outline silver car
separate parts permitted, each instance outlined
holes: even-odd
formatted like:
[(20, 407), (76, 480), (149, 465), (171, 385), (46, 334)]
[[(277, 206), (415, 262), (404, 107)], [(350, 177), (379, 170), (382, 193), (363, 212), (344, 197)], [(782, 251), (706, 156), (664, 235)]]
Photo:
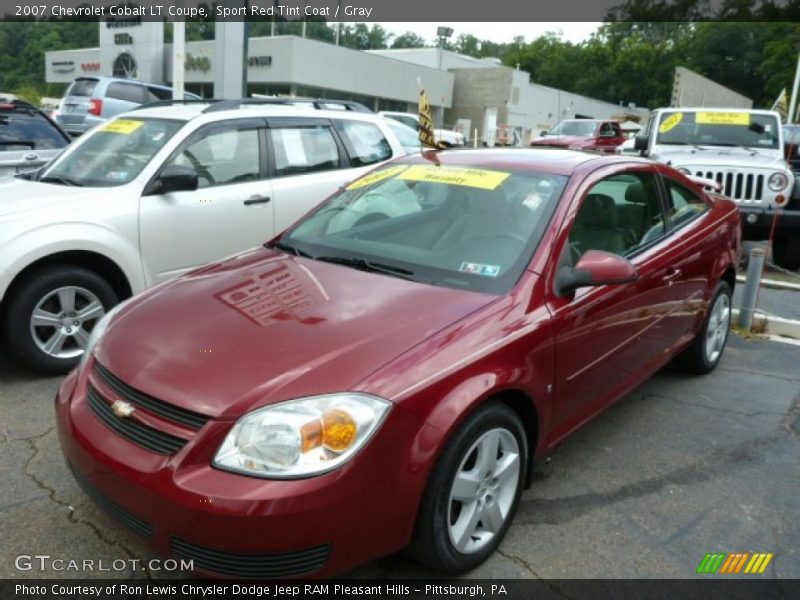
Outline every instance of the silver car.
[[(172, 89), (166, 86), (128, 79), (109, 77), (82, 77), (76, 79), (70, 86), (60, 104), (56, 119), (63, 128), (72, 135), (79, 135), (95, 126), (117, 115), (131, 110), (140, 105), (158, 101), (172, 99)], [(199, 96), (186, 92), (184, 99), (199, 100)]]
[(29, 103), (18, 100), (7, 102), (0, 100), (0, 178), (37, 169), (56, 157), (70, 142), (71, 138), (41, 110)]

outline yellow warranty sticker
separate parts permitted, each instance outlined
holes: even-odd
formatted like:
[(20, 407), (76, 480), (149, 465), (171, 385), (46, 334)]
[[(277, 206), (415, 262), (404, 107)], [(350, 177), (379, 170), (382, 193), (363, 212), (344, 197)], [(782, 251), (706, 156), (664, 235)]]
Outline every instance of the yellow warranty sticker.
[(409, 167), (406, 165), (399, 165), (368, 174), (354, 181), (345, 188), (348, 190), (352, 190), (371, 185), (398, 174)]
[(698, 112), (696, 115), (696, 124), (728, 125), (741, 125), (746, 126), (750, 124), (750, 114), (742, 112)]
[(110, 122), (102, 126), (101, 131), (123, 134), (124, 135), (129, 135), (141, 127), (145, 123), (142, 121), (119, 119)]
[(667, 133), (680, 123), (683, 118), (683, 113), (674, 113), (669, 116), (662, 121), (659, 127), (659, 133)]
[(425, 165), (413, 165), (400, 175), (397, 179), (416, 181), (422, 181), (464, 186), (490, 190), (494, 190), (510, 176), (510, 172), (495, 171), (461, 167)]

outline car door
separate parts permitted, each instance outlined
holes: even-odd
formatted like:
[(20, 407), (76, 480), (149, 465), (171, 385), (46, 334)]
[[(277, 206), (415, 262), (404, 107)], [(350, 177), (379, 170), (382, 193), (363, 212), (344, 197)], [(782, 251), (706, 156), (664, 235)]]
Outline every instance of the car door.
[(668, 292), (674, 308), (661, 331), (674, 343), (680, 344), (689, 340), (693, 335), (699, 320), (703, 315), (710, 291), (709, 277), (714, 271), (714, 263), (724, 250), (719, 247), (725, 244), (729, 234), (725, 227), (713, 227), (709, 221), (710, 206), (704, 196), (688, 186), (665, 174), (662, 178), (666, 202), (667, 227), (673, 255), (673, 260)]
[(342, 143), (329, 119), (313, 118), (287, 118), (268, 118), (267, 138), (270, 157), (270, 170), (273, 189), (276, 233), (282, 231), (337, 190), (340, 186), (356, 176), (352, 171)]
[(162, 168), (172, 165), (193, 168), (198, 176), (198, 190), (163, 194), (143, 195), (140, 204), (140, 242), (145, 271), (150, 275), (150, 283), (160, 282), (195, 267), (261, 244), (275, 234), (271, 183), (266, 178), (265, 121), (258, 119), (238, 119), (204, 126), (188, 138), (165, 162)]
[(558, 265), (574, 265), (587, 250), (601, 250), (626, 257), (637, 268), (638, 280), (628, 284), (582, 288), (565, 297), (557, 297), (552, 283), (548, 284), (549, 306), (554, 322), (556, 358), (555, 402), (551, 443), (566, 435), (649, 374), (662, 357), (661, 347), (654, 341), (653, 332), (668, 309), (665, 292), (669, 284), (666, 280), (672, 260), (668, 246), (662, 198), (655, 167), (638, 165), (624, 168), (612, 167), (599, 171), (579, 191), (578, 202), (566, 220), (554, 248), (559, 261), (551, 267), (551, 283)]

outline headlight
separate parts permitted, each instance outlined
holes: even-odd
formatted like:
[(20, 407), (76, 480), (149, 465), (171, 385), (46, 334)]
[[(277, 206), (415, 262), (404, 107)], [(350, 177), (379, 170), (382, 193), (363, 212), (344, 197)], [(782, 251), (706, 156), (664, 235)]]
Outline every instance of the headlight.
[(358, 393), (338, 393), (283, 402), (254, 411), (240, 418), (228, 434), (213, 460), (213, 465), (222, 469), (259, 477), (285, 479), (312, 476), (333, 470), (349, 460), (363, 447), (379, 427), (389, 410), (391, 403), (380, 398)]
[(127, 303), (127, 300), (122, 302), (108, 312), (96, 322), (92, 330), (88, 341), (80, 360), (80, 370), (82, 370), (87, 362), (95, 346), (99, 340), (104, 334), (112, 317)]
[(788, 184), (788, 179), (787, 175), (781, 172), (775, 172), (768, 178), (768, 187), (773, 191), (780, 191), (786, 188)]

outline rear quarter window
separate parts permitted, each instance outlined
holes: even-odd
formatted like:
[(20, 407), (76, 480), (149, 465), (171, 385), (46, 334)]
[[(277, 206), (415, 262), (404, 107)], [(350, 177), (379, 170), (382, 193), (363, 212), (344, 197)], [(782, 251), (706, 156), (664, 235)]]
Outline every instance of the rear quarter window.
[(109, 85), (107, 90), (106, 95), (109, 98), (140, 104), (144, 102), (143, 87), (134, 84), (114, 82)]
[(378, 126), (372, 123), (357, 121), (340, 121), (338, 127), (347, 143), (353, 166), (365, 166), (388, 160), (392, 155), (391, 146)]

